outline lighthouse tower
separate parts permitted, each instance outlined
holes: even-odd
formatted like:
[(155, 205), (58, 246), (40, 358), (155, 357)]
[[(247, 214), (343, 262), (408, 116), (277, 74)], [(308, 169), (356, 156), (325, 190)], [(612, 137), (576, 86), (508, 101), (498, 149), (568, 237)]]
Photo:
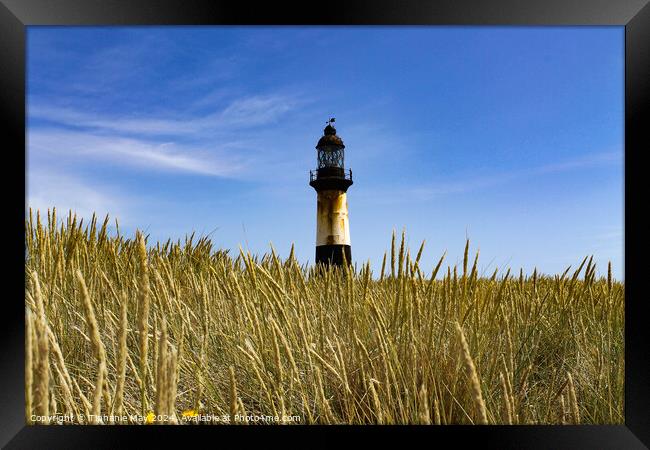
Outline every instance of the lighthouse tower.
[(317, 191), (317, 223), (315, 263), (342, 265), (344, 261), (351, 264), (351, 252), (347, 198), (346, 191), (353, 183), (351, 170), (346, 171), (344, 164), (344, 145), (342, 140), (337, 134), (333, 124), (336, 119), (332, 118), (327, 123), (323, 135), (316, 146), (317, 152), (318, 168), (314, 171), (310, 171), (310, 185)]

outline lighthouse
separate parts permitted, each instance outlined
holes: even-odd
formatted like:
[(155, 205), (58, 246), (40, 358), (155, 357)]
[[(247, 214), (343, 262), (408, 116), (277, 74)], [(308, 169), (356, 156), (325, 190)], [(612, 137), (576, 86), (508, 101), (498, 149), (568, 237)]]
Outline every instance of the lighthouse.
[(336, 130), (333, 125), (335, 118), (330, 118), (324, 130), (324, 134), (316, 144), (318, 165), (316, 170), (310, 170), (310, 185), (317, 191), (317, 222), (315, 263), (341, 265), (346, 261), (349, 265), (351, 262), (351, 250), (348, 213), (347, 190), (353, 183), (351, 170), (346, 170), (344, 164), (344, 145), (342, 139), (336, 134)]

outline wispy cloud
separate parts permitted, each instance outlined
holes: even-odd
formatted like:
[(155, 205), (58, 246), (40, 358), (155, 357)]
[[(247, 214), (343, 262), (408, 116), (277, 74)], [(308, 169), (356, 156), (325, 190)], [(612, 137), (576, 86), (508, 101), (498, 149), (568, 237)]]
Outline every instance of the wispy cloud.
[(71, 210), (80, 217), (89, 218), (96, 212), (100, 217), (108, 214), (112, 217), (119, 217), (122, 222), (129, 219), (130, 213), (129, 202), (125, 196), (109, 187), (87, 182), (69, 173), (64, 173), (40, 170), (30, 170), (27, 177), (27, 206), (35, 210), (40, 210), (42, 213), (55, 206), (60, 213), (66, 213)]
[(618, 246), (618, 248), (621, 248), (621, 244), (624, 239), (624, 230), (623, 226), (612, 226), (601, 229), (598, 233), (583, 235), (582, 237), (585, 241), (596, 243), (601, 246)]
[[(31, 86), (47, 87), (47, 95), (31, 90), (27, 103), (28, 206), (45, 209), (55, 206), (62, 210), (71, 209), (84, 216), (93, 212), (126, 215), (126, 203), (133, 205), (142, 200), (144, 192), (124, 194), (117, 183), (120, 168), (136, 169), (143, 173), (157, 171), (181, 175), (198, 175), (230, 178), (251, 176), (257, 170), (254, 166), (267, 158), (268, 150), (259, 145), (266, 128), (309, 102), (299, 92), (278, 87), (272, 92), (252, 92), (227, 81), (241, 72), (244, 61), (237, 53), (225, 54), (207, 46), (188, 57), (185, 44), (178, 44), (168, 35), (126, 32), (118, 45), (98, 46), (90, 53), (70, 50), (70, 41), (77, 38), (74, 34), (62, 36), (56, 46), (38, 37), (31, 40), (32, 48), (35, 42), (47, 50), (41, 52), (57, 71), (43, 71), (43, 57), (39, 60), (40, 70), (31, 70)], [(168, 61), (177, 59), (181, 53), (189, 69), (170, 76)], [(56, 74), (57, 82), (50, 84), (51, 72)], [(160, 80), (159, 72), (169, 75)]]
[(209, 151), (188, 147), (182, 147), (172, 143), (156, 143), (143, 140), (110, 135), (100, 135), (69, 130), (39, 128), (29, 132), (27, 142), (28, 151), (31, 159), (38, 162), (44, 156), (52, 156), (74, 162), (82, 162), (92, 159), (128, 166), (149, 169), (167, 170), (215, 176), (229, 176), (240, 170), (243, 164), (234, 157), (221, 155), (215, 150)]
[(132, 114), (110, 115), (94, 113), (71, 108), (32, 102), (28, 106), (28, 117), (66, 126), (87, 128), (142, 135), (164, 136), (195, 134), (201, 132), (222, 133), (236, 129), (249, 128), (275, 122), (285, 114), (304, 104), (306, 100), (290, 95), (271, 94), (249, 96), (233, 100), (228, 106), (220, 110), (201, 115), (185, 114), (177, 111), (167, 115), (141, 114)]
[(426, 185), (412, 188), (410, 191), (412, 196), (418, 199), (424, 200), (430, 198), (445, 195), (463, 193), (491, 187), (509, 182), (515, 178), (517, 178), (517, 174), (503, 174), (498, 176), (476, 177), (468, 176), (467, 178), (453, 181), (442, 182), (432, 185)]
[(595, 167), (622, 164), (623, 160), (622, 152), (601, 152), (561, 162), (507, 172), (501, 172), (490, 175), (462, 174), (450, 179), (439, 182), (401, 188), (397, 187), (392, 189), (389, 193), (378, 195), (373, 187), (373, 197), (385, 203), (403, 202), (405, 198), (420, 201), (425, 201), (442, 196), (472, 192), (505, 184), (518, 180), (565, 172), (582, 170)]
[(605, 165), (622, 164), (623, 160), (623, 154), (621, 150), (617, 152), (606, 152), (596, 153), (573, 159), (556, 163), (546, 165), (535, 168), (531, 172), (539, 174), (555, 173)]
[(268, 96), (256, 96), (239, 99), (233, 102), (221, 112), (217, 114), (218, 125), (245, 127), (257, 126), (273, 122), (283, 115), (296, 107), (300, 102), (295, 98), (287, 96), (275, 95)]
[(162, 135), (166, 136), (191, 133), (197, 131), (200, 127), (196, 120), (189, 120), (119, 116), (113, 117), (81, 111), (75, 109), (48, 105), (30, 104), (28, 108), (28, 117), (45, 120), (55, 124), (78, 128), (88, 128), (123, 133), (131, 133), (143, 135)]
[(259, 143), (269, 125), (294, 112), (308, 101), (294, 95), (278, 93), (261, 95), (249, 95), (232, 100), (223, 108), (202, 114), (180, 111), (175, 111), (166, 115), (115, 113), (111, 114), (88, 112), (38, 100), (28, 104), (28, 116), (31, 120), (27, 135), (28, 153), (37, 156), (52, 156), (82, 163), (91, 159), (127, 166), (226, 177), (239, 176), (247, 172), (253, 172), (257, 160), (264, 161), (269, 159), (261, 151)]

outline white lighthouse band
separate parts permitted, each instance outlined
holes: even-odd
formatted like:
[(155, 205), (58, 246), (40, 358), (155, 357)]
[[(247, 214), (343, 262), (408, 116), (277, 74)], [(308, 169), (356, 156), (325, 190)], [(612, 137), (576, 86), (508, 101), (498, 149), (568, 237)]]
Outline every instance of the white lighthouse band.
[(316, 246), (331, 245), (350, 245), (350, 239), (347, 198), (347, 194), (340, 190), (327, 190), (318, 192), (317, 207), (317, 233)]

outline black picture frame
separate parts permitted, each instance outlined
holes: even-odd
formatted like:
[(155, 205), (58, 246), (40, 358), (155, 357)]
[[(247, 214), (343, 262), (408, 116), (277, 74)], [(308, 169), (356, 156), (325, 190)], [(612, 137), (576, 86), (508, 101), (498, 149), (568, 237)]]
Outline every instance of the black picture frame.
[[(311, 3), (202, 0), (56, 0), (0, 0), (0, 116), (6, 166), (3, 181), (5, 224), (11, 231), (2, 248), (16, 260), (8, 265), (17, 275), (7, 272), (3, 288), (2, 369), (0, 444), (9, 448), (114, 448), (136, 438), (145, 439), (151, 446), (177, 439), (185, 445), (197, 445), (202, 441), (219, 443), (226, 433), (237, 439), (252, 428), (259, 437), (276, 436), (288, 443), (302, 444), (291, 439), (298, 430), (307, 442), (315, 443), (326, 433), (329, 444), (348, 441), (354, 433), (384, 439), (397, 437), (403, 444), (419, 437), (424, 445), (439, 445), (443, 440), (457, 447), (472, 441), (482, 448), (596, 448), (629, 449), (650, 447), (650, 375), (646, 363), (650, 357), (643, 305), (646, 300), (640, 284), (648, 265), (643, 263), (642, 219), (642, 154), (650, 148), (647, 129), (650, 124), (650, 6), (647, 0), (539, 0), (535, 1), (507, 0), (372, 1), (352, 0)], [(24, 309), (24, 274), (19, 267), (24, 263), (25, 171), (25, 45), (26, 27), (36, 25), (148, 25), (269, 24), (452, 25), (616, 25), (625, 27), (625, 366), (625, 425), (541, 426), (456, 426), (434, 427), (406, 426), (377, 427), (240, 427), (26, 426), (24, 422)]]

